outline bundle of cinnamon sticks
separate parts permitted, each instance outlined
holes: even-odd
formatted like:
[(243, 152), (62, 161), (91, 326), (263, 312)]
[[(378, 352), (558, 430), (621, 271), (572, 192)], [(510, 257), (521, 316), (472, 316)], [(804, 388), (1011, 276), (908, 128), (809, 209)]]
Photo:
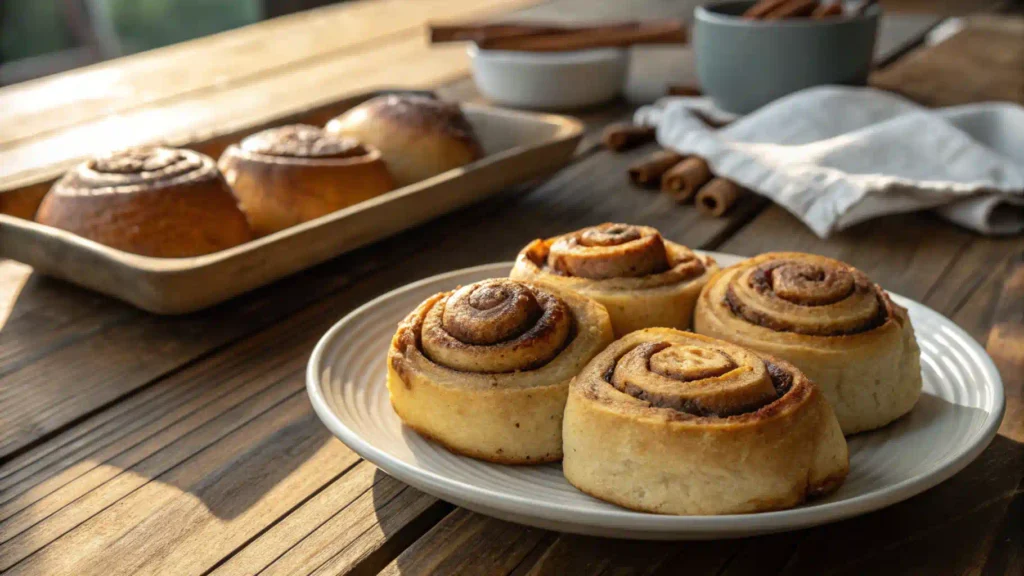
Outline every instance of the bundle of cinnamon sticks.
[(453, 24), (429, 24), (430, 38), (431, 43), (470, 41), (484, 49), (526, 51), (568, 51), (607, 47), (623, 47), (640, 44), (678, 44), (687, 42), (686, 26), (679, 20), (657, 20), (653, 21), (633, 21), (594, 25), (572, 26), (554, 23), (503, 23), (493, 24), (475, 23)]
[(695, 155), (685, 156), (666, 150), (661, 150), (631, 166), (628, 171), (629, 179), (635, 185), (646, 188), (658, 188), (679, 204), (694, 203), (699, 211), (710, 216), (721, 217), (730, 211), (747, 193), (745, 189), (728, 179), (714, 175), (708, 163), (702, 158)]
[[(634, 185), (644, 188), (659, 189), (680, 204), (693, 202), (701, 213), (720, 218), (730, 211), (748, 192), (736, 183), (721, 177), (716, 177), (705, 160), (695, 155), (685, 156), (670, 150), (659, 150), (629, 167), (628, 178)], [(622, 123), (608, 126), (603, 133), (603, 142), (610, 151), (621, 152), (654, 141), (655, 131), (653, 127)]]
[(743, 13), (743, 18), (762, 20), (777, 20), (793, 18), (811, 18), (820, 19), (846, 15), (841, 0), (833, 0), (822, 2), (815, 0), (761, 0)]

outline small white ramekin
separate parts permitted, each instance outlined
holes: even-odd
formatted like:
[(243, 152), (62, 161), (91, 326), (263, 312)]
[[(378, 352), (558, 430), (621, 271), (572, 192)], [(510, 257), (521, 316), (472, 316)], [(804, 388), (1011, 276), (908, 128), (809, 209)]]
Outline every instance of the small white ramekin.
[(484, 50), (471, 44), (468, 49), (473, 76), (478, 89), (489, 100), (502, 105), (519, 108), (561, 110), (585, 107), (610, 101), (622, 92), (628, 72), (629, 50), (610, 48), (565, 52), (531, 52)]

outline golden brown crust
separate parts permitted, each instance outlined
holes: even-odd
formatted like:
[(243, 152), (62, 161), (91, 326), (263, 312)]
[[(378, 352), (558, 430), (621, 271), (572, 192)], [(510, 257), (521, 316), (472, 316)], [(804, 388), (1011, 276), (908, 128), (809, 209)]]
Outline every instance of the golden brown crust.
[(327, 159), (338, 159), (365, 157), (370, 152), (361, 144), (355, 140), (331, 134), (318, 127), (302, 124), (294, 124), (264, 130), (246, 138), (238, 145), (247, 153), (274, 156), (295, 159), (304, 158)]
[(786, 359), (799, 367), (819, 385), (835, 411), (844, 433), (849, 434), (882, 426), (910, 410), (919, 396), (921, 385), (918, 350), (906, 311), (894, 304), (884, 290), (855, 268), (839, 261), (816, 255), (785, 252), (764, 254), (728, 268), (711, 278), (699, 298), (695, 312), (695, 331), (715, 337), (726, 338), (741, 345)]
[(609, 310), (617, 337), (644, 327), (663, 326), (685, 329), (690, 327), (693, 308), (700, 290), (717, 268), (713, 259), (697, 255), (686, 247), (664, 239), (655, 228), (625, 224), (606, 223), (544, 240), (534, 240), (520, 252), (510, 277), (539, 282), (579, 292), (602, 303)]
[(835, 418), (817, 389), (800, 371), (785, 361), (757, 354), (726, 342), (672, 329), (654, 328), (634, 332), (610, 345), (584, 368), (571, 384), (563, 427), (564, 457), (563, 470), (569, 482), (589, 494), (631, 509), (666, 514), (720, 514), (764, 511), (792, 507), (810, 497), (836, 489), (848, 472), (848, 452)]
[(92, 159), (71, 170), (53, 186), (42, 202), (36, 215), (37, 222), (66, 230), (108, 246), (136, 254), (157, 257), (190, 257), (215, 252), (246, 242), (253, 237), (250, 229), (212, 159), (195, 151), (158, 147), (149, 147), (119, 151)]
[(353, 137), (379, 149), (389, 169), (400, 186), (411, 184), (482, 158), (484, 153), (472, 127), (457, 104), (420, 96), (388, 95), (375, 98), (361, 104), (329, 122), (326, 131)]
[(561, 455), (561, 422), (569, 380), (612, 339), (607, 312), (599, 305), (578, 295), (505, 279), (492, 279), (428, 298), (399, 325), (388, 354), (388, 385), (394, 409), (406, 424), (455, 452), (495, 462), (529, 464), (557, 460)]
[[(503, 456), (503, 450), (499, 448), (493, 452), (481, 450), (477, 450), (463, 446), (458, 446), (447, 443), (443, 438), (436, 436), (423, 427), (404, 422), (404, 424), (421, 436), (428, 440), (436, 443), (453, 453), (496, 464), (525, 466), (558, 462), (563, 458), (561, 452), (545, 454), (534, 457), (527, 455), (523, 458), (512, 458)], [(397, 410), (392, 402), (392, 408)]]
[(316, 127), (301, 125), (291, 125), (267, 130), (250, 136), (237, 145), (230, 146), (220, 157), (219, 166), (256, 234), (262, 236), (314, 219), (380, 195), (394, 188), (394, 183), (384, 164), (379, 152), (351, 139), (328, 133)]

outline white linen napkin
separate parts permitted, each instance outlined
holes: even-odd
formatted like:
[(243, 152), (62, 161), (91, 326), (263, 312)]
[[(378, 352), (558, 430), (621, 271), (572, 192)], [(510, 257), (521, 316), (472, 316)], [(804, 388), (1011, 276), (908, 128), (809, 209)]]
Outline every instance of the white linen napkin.
[[(635, 123), (657, 125), (657, 141), (664, 147), (705, 158), (715, 174), (730, 179), (786, 208), (822, 238), (848, 226), (882, 215), (929, 209), (960, 225), (985, 234), (1010, 234), (1024, 231), (1024, 108), (1010, 103), (985, 103), (930, 110), (893, 94), (873, 89), (828, 86), (808, 89), (782, 98), (740, 119), (716, 109), (707, 98), (666, 98), (636, 111)], [(718, 130), (709, 127), (700, 117), (734, 122)]]

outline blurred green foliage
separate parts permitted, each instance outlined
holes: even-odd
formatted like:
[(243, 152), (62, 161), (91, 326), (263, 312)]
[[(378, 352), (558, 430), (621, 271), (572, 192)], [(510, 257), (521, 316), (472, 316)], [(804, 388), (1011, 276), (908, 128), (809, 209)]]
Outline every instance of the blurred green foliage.
[(123, 52), (130, 53), (162, 46), (234, 28), (259, 21), (262, 16), (261, 0), (105, 0), (108, 12), (121, 43)]
[(0, 30), (0, 57), (5, 61), (13, 60), (70, 48), (74, 46), (73, 36), (60, 15), (57, 0), (0, 0), (0, 10), (3, 11)]
[[(262, 0), (86, 0), (84, 4), (94, 22), (93, 33), (100, 35), (113, 35), (123, 55), (179, 42), (256, 22), (262, 19)], [(61, 0), (0, 0), (2, 23), (0, 30), (0, 56), (4, 62), (74, 47), (78, 44), (63, 12), (66, 3)]]

